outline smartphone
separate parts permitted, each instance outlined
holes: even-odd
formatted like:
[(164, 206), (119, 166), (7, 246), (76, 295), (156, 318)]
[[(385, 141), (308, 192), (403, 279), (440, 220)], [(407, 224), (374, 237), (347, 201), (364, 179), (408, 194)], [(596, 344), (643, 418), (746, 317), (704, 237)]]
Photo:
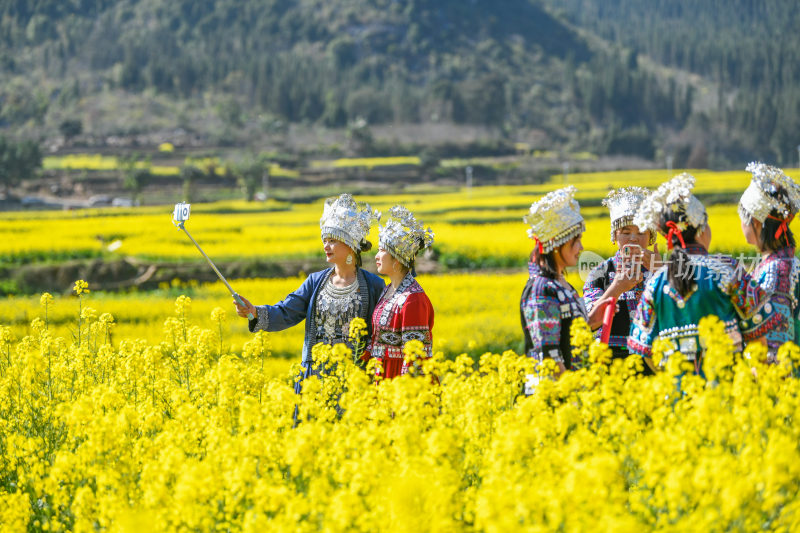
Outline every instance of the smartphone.
[(623, 268), (626, 273), (626, 277), (629, 279), (633, 279), (638, 276), (638, 275), (641, 270), (642, 251), (641, 246), (634, 244), (628, 244), (623, 246), (622, 251), (622, 262), (624, 266)]
[(184, 222), (188, 220), (190, 215), (190, 205), (182, 202), (175, 205), (173, 216), (173, 220), (176, 222)]
[(637, 255), (641, 255), (641, 246), (634, 244), (625, 244), (622, 249), (622, 253), (623, 257), (628, 258)]

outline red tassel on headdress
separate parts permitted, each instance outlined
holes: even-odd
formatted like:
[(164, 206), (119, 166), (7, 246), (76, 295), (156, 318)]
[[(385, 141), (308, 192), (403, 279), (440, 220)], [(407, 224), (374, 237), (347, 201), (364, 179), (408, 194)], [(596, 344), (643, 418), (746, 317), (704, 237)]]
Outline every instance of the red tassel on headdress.
[(680, 229), (677, 224), (673, 221), (668, 221), (665, 226), (669, 228), (669, 231), (666, 236), (667, 245), (670, 250), (673, 248), (672, 237), (677, 236), (682, 248), (686, 248), (685, 242), (683, 238), (682, 233)]
[(542, 243), (537, 236), (534, 236), (533, 238), (537, 244), (538, 252), (540, 256), (544, 254), (543, 250), (543, 246)]
[(775, 233), (775, 238), (779, 240), (781, 235), (785, 235), (787, 244), (789, 243), (788, 234), (788, 226), (794, 218), (794, 213), (785, 219), (776, 218), (778, 217), (768, 216), (767, 218), (780, 221), (781, 223)]

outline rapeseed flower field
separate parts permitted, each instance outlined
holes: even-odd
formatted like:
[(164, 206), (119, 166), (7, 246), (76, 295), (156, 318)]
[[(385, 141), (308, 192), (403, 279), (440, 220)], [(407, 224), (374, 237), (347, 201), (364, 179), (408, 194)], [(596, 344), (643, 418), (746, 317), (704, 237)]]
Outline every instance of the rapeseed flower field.
[[(711, 316), (701, 323), (706, 381), (687, 372), (687, 363), (673, 353), (662, 373), (642, 377), (642, 359), (614, 360), (580, 320), (572, 326), (573, 355), (585, 364), (555, 380), (542, 379), (531, 396), (523, 394), (534, 363), (521, 355), (522, 337), (518, 307), (531, 246), (521, 219), (533, 199), (562, 185), (556, 178), (549, 184), (362, 199), (381, 209), (403, 202), (436, 231), (439, 258), (456, 257), (452, 265), (514, 266), (500, 271), (462, 271), (418, 277), (435, 307), (434, 355), (405, 376), (384, 382), (353, 363), (354, 356), (344, 345), (315, 347), (313, 358), (329, 371), (305, 381), (302, 396), (294, 393), (303, 335), (302, 325), (279, 333), (248, 334), (245, 321), (235, 316), (229, 294), (221, 283), (179, 285), (150, 292), (102, 293), (84, 280), (40, 295), (7, 297), (0, 306), (0, 531), (416, 531), (573, 531), (800, 530), (800, 380), (800, 348), (790, 343), (779, 350), (780, 365), (763, 365), (764, 348), (757, 344), (736, 355), (720, 322)], [(119, 254), (162, 260), (197, 260), (197, 250), (170, 224), (169, 209), (152, 207), (57, 213), (1, 214), (0, 258), (18, 262), (51, 257), (112, 257)], [(231, 202), (194, 205), (188, 228), (214, 259), (320, 257), (319, 203), (298, 205), (272, 201), (258, 204)], [(587, 224), (583, 247), (604, 257), (612, 253), (607, 211), (598, 204), (611, 185), (656, 185), (666, 177), (663, 171), (572, 176)], [(725, 203), (708, 202), (714, 252), (748, 251), (731, 198), (748, 186), (749, 173), (698, 173), (697, 193), (726, 196)], [(302, 284), (303, 276), (284, 279), (230, 280), (235, 289), (256, 303), (274, 303)], [(411, 342), (405, 356), (414, 360), (422, 349)], [(578, 289), (584, 283), (576, 272), (567, 279)], [(672, 347), (656, 344), (653, 358)], [(538, 371), (546, 377), (554, 369), (546, 363)]]
[[(47, 156), (43, 158), (43, 169), (48, 170), (76, 170), (99, 171), (114, 171), (126, 169), (126, 163), (122, 162), (116, 156), (105, 156), (98, 154), (72, 154), (61, 156)], [(180, 167), (172, 165), (154, 165), (147, 161), (138, 161), (133, 164), (133, 168), (147, 170), (155, 176), (180, 176)], [(189, 157), (184, 160), (184, 165), (191, 165), (207, 169), (223, 168), (223, 162), (218, 158), (193, 158)], [(283, 168), (273, 163), (270, 167), (270, 175), (288, 178), (295, 178), (299, 175), (297, 171)], [(159, 151), (169, 153), (175, 149), (170, 143), (164, 143), (159, 147)]]
[[(260, 332), (234, 353), (218, 342), (223, 309), (200, 321), (189, 320), (192, 300), (180, 295), (164, 320), (161, 340), (110, 339), (117, 320), (105, 310), (92, 308), (90, 286), (77, 282), (73, 338), (54, 337), (50, 320), (54, 299), (47, 293), (40, 297), (40, 314), (31, 321), (31, 334), (18, 339), (7, 326), (0, 329), (0, 523), (5, 531), (449, 531), (720, 530), (796, 530), (800, 525), (800, 454), (799, 450), (800, 380), (787, 378), (800, 361), (800, 347), (788, 344), (780, 350), (781, 365), (762, 366), (763, 348), (751, 346), (743, 357), (735, 356), (720, 321), (704, 318), (700, 332), (708, 351), (704, 365), (709, 381), (683, 374), (687, 363), (672, 355), (665, 371), (653, 377), (640, 376), (641, 360), (634, 357), (609, 364), (610, 354), (579, 321), (572, 329), (574, 352), (586, 366), (555, 381), (544, 379), (529, 398), (521, 392), (533, 360), (510, 351), (445, 359), (440, 352), (407, 375), (384, 383), (355, 365), (345, 345), (315, 347), (314, 358), (330, 370), (305, 382), (303, 395), (294, 395), (291, 380), (299, 366), (275, 376), (264, 370), (271, 358), (270, 337)], [(405, 356), (414, 359), (423, 349), (410, 342)]]

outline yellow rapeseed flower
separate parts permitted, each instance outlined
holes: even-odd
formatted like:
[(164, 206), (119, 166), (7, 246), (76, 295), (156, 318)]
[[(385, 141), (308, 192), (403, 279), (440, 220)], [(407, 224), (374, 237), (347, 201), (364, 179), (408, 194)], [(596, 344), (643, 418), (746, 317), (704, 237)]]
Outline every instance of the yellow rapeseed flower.
[(82, 280), (77, 280), (74, 284), (73, 291), (74, 289), (75, 294), (79, 296), (85, 293), (89, 293), (91, 291), (88, 289), (89, 285), (86, 281)]
[(349, 325), (349, 338), (352, 342), (356, 342), (360, 341), (363, 336), (367, 334), (367, 325), (364, 319), (360, 317), (355, 317), (357, 318), (352, 319)]
[(219, 307), (215, 307), (211, 313), (211, 320), (216, 323), (220, 323), (224, 321), (226, 317), (227, 313), (223, 308)]

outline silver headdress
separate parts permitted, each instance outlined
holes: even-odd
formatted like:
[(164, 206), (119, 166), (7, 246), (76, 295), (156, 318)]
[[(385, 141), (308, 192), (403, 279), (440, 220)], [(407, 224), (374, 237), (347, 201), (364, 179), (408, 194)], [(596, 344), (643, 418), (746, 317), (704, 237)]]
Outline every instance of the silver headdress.
[[(750, 184), (741, 197), (739, 204), (739, 214), (746, 220), (751, 217), (763, 223), (773, 210), (776, 210), (783, 219), (787, 219), (796, 214), (800, 206), (800, 187), (790, 178), (783, 173), (781, 169), (761, 163), (751, 162), (745, 169), (753, 174)], [(779, 188), (783, 188), (785, 193), (779, 193)]]
[(704, 206), (691, 192), (695, 184), (695, 178), (687, 173), (682, 173), (663, 183), (642, 202), (634, 217), (633, 222), (642, 230), (660, 231), (659, 224), (662, 215), (668, 209), (680, 215), (676, 225), (679, 230), (683, 231), (690, 227), (697, 229), (698, 233), (707, 221), (707, 214)]
[[(650, 192), (647, 188), (641, 187), (624, 187), (609, 192), (605, 199), (601, 200), (603, 205), (609, 208), (611, 223), (611, 242), (616, 244), (615, 234), (617, 230), (633, 224), (633, 219), (640, 205)], [(655, 244), (656, 232), (650, 231), (650, 244)]]
[(528, 236), (538, 242), (540, 253), (548, 253), (557, 247), (573, 238), (585, 230), (585, 222), (580, 213), (580, 207), (573, 195), (578, 191), (573, 185), (551, 192), (532, 204), (528, 213), (522, 220), (531, 226), (528, 230)]
[(431, 228), (424, 229), (422, 225), (409, 210), (402, 206), (396, 205), (389, 210), (389, 216), (385, 226), (379, 226), (379, 248), (386, 250), (406, 267), (411, 266), (417, 253), (433, 244), (434, 234)]
[(321, 239), (332, 238), (344, 243), (354, 251), (361, 251), (361, 242), (365, 240), (370, 230), (371, 224), (380, 219), (380, 212), (372, 210), (369, 204), (357, 203), (350, 194), (343, 194), (336, 198), (330, 198), (326, 200), (322, 216), (320, 220)]

